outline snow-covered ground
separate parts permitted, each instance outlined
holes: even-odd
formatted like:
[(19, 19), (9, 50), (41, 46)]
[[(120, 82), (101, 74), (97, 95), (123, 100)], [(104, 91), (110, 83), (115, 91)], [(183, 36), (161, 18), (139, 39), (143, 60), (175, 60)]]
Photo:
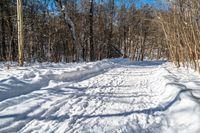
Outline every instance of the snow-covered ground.
[(15, 132), (25, 133), (36, 132), (46, 133), (51, 132), (70, 132), (114, 132), (154, 133), (199, 133), (200, 129), (200, 77), (197, 73), (181, 68), (177, 69), (172, 63), (158, 61), (140, 62), (132, 62), (127, 59), (111, 59), (89, 63), (55, 64), (36, 64), (32, 66), (22, 67), (17, 67), (13, 66), (8, 70), (2, 62), (0, 65), (0, 133)]

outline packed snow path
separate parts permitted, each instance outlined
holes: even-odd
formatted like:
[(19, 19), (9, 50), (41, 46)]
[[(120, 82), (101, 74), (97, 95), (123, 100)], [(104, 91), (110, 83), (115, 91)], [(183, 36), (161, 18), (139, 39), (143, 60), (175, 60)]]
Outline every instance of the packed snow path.
[[(178, 99), (181, 99), (181, 93), (187, 90), (185, 85), (181, 84), (176, 81), (177, 76), (172, 72), (173, 69), (163, 62), (141, 62), (133, 63), (127, 60), (119, 59), (114, 60), (83, 64), (73, 64), (69, 68), (65, 67), (57, 68), (53, 66), (48, 67), (29, 68), (17, 71), (15, 76), (4, 78), (0, 81), (0, 89), (5, 90), (0, 93), (1, 98), (0, 107), (0, 132), (18, 132), (22, 133), (39, 132), (43, 133), (52, 132), (99, 132), (122, 132), (151, 133), (187, 131), (198, 132), (199, 126), (193, 125), (191, 131), (189, 126), (193, 122), (199, 122), (199, 109), (199, 91), (195, 91), (196, 100), (190, 100), (186, 107), (192, 110), (197, 109), (193, 112), (188, 115), (198, 112), (192, 118), (194, 117), (193, 121), (189, 123), (183, 124), (174, 120), (181, 116), (174, 116), (175, 118), (171, 120), (169, 117), (173, 117), (174, 111), (179, 109), (173, 109), (173, 105), (177, 103)], [(179, 127), (188, 125), (188, 127)], [(197, 108), (192, 107), (197, 106)]]

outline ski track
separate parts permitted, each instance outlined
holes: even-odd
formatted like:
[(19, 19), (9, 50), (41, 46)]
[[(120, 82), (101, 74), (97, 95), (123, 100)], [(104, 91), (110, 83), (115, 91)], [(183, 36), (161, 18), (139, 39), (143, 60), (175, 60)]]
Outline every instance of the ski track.
[(40, 85), (43, 87), (38, 90), (32, 91), (28, 94), (10, 98), (0, 102), (0, 133), (13, 132), (27, 133), (34, 132), (45, 132), (49, 133), (58, 132), (67, 132), (72, 133), (77, 132), (128, 132), (153, 133), (160, 132), (161, 122), (164, 118), (164, 114), (161, 110), (160, 105), (160, 100), (159, 96), (164, 94), (163, 86), (164, 78), (155, 78), (154, 73), (157, 73), (160, 69), (158, 65), (126, 64), (122, 64), (114, 66), (110, 66), (105, 72), (96, 74), (86, 79), (75, 82), (65, 81), (56, 81), (56, 85), (52, 86), (50, 84), (54, 81), (49, 80), (49, 84), (46, 86)]

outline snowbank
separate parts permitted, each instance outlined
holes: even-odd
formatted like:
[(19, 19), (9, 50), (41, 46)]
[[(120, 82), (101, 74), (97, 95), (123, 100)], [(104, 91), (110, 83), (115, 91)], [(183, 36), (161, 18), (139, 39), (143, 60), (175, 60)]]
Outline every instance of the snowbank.
[[(26, 94), (39, 89), (48, 85), (50, 81), (71, 82), (76, 82), (90, 78), (105, 72), (111, 68), (113, 68), (118, 65), (120, 65), (121, 60), (123, 59), (113, 59), (109, 60), (106, 60), (94, 62), (86, 63), (74, 63), (64, 64), (66, 63), (54, 64), (44, 63), (40, 64), (38, 63), (32, 66), (22, 67), (15, 67), (17, 66), (12, 67), (8, 70), (1, 64), (1, 70), (0, 68), (1, 73), (3, 73), (0, 77), (0, 101), (13, 97), (15, 97)], [(128, 60), (122, 62), (125, 64), (131, 62), (127, 59)]]
[(36, 131), (43, 132), (119, 132), (170, 133), (198, 133), (200, 130), (200, 76), (196, 73), (184, 68), (177, 69), (173, 64), (167, 62), (157, 61), (133, 62), (127, 59), (120, 58), (86, 63), (71, 63), (67, 64), (63, 63), (56, 64), (42, 63), (38, 63), (31, 66), (21, 67), (11, 66), (9, 70), (0, 62), (0, 132), (32, 132)]

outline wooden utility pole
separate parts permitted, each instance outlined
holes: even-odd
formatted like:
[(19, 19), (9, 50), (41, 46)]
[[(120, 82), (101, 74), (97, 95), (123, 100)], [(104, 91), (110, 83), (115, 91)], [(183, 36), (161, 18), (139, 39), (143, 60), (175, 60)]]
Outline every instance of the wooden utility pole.
[(23, 9), (22, 5), (23, 3), (22, 1), (24, 0), (17, 0), (17, 16), (18, 32), (18, 58), (19, 66), (23, 66), (24, 62), (24, 53), (23, 55), (24, 47), (24, 40), (23, 25)]

